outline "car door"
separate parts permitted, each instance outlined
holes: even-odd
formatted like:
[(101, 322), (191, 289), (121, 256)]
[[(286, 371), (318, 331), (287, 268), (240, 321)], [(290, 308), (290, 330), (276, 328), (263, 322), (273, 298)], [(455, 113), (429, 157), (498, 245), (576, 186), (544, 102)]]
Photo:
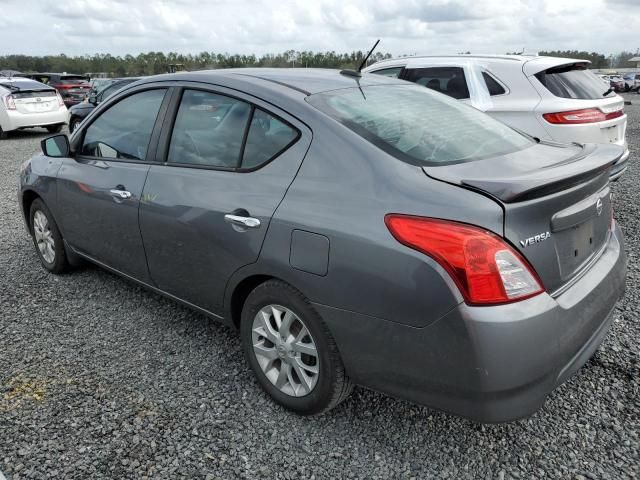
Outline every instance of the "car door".
[(296, 174), (311, 141), (311, 132), (302, 123), (280, 110), (249, 96), (238, 96), (238, 92), (217, 87), (215, 91), (185, 87), (176, 101), (173, 125), (169, 118), (165, 124), (172, 127), (163, 130), (159, 147), (164, 163), (151, 166), (144, 189), (140, 213), (140, 225), (152, 280), (162, 290), (214, 313), (221, 313), (225, 286), (230, 276), (238, 269), (257, 260), (271, 218)]
[(148, 270), (138, 223), (138, 210), (145, 180), (150, 166), (149, 161), (155, 154), (152, 147), (157, 140), (157, 135), (167, 103), (168, 97), (166, 88), (139, 89), (116, 100), (94, 117), (73, 136), (73, 143), (76, 149), (75, 157), (64, 160), (57, 179), (57, 197), (62, 212), (61, 219), (65, 237), (75, 250), (137, 279), (148, 282)]

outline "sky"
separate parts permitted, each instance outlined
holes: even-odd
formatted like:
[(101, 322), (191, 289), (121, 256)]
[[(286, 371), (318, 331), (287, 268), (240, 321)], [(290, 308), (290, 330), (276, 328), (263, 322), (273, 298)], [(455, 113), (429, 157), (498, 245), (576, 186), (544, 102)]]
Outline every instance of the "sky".
[(262, 54), (283, 52), (287, 50), (335, 51), (342, 52), (367, 49), (380, 37), (379, 51), (394, 55), (415, 54), (479, 53), (534, 52), (541, 50), (586, 50), (609, 54), (624, 50), (636, 52), (640, 45), (640, 0), (305, 0), (35, 0), (0, 0), (0, 55), (13, 54), (43, 55), (64, 53), (70, 56), (99, 53), (121, 55), (152, 51), (191, 53), (206, 51), (218, 53)]

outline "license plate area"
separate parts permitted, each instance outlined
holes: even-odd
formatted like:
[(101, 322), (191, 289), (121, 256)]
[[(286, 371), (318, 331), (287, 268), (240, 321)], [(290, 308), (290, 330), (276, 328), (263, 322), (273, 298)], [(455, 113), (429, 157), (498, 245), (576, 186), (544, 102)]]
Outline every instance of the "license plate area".
[(552, 221), (552, 235), (555, 239), (555, 247), (562, 280), (567, 280), (574, 275), (600, 251), (608, 239), (611, 210), (609, 191), (608, 187), (596, 195), (555, 215)]

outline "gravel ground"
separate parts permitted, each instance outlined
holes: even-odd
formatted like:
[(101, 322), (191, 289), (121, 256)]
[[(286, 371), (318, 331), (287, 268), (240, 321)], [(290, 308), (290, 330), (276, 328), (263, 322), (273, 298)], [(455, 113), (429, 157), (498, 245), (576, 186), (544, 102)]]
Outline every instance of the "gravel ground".
[(276, 407), (261, 391), (245, 363), (235, 333), (191, 311), (91, 266), (59, 278), (45, 273), (24, 230), (16, 201), (16, 179), (20, 163), (36, 150), (44, 134), (23, 131), (0, 143), (0, 469), (8, 479), (38, 478), (318, 478), (521, 478), (618, 479), (639, 477), (640, 388), (638, 263), (640, 230), (638, 179), (640, 175), (640, 95), (627, 95), (638, 104), (626, 107), (629, 117), (628, 136), (634, 160), (625, 176), (615, 186), (617, 219), (625, 231), (630, 262), (626, 296), (619, 307), (613, 330), (595, 356), (573, 379), (552, 393), (543, 409), (529, 419), (503, 425), (485, 426), (358, 388), (347, 402), (326, 415), (303, 419)]

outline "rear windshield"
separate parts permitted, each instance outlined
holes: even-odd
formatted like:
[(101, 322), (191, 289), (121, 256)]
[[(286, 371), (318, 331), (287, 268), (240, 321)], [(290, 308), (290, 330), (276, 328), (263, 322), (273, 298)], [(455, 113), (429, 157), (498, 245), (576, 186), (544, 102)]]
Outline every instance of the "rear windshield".
[(19, 79), (21, 80), (4, 81), (0, 81), (0, 86), (8, 89), (13, 92), (23, 91), (25, 90), (29, 91), (36, 90), (47, 91), (49, 90), (54, 91), (51, 87), (36, 81), (27, 79)]
[(335, 90), (306, 97), (309, 103), (338, 121), (365, 139), (397, 158), (419, 166), (454, 164), (502, 155), (523, 149), (533, 144), (532, 140), (483, 113), (463, 103), (416, 85), (385, 85)]
[(546, 70), (535, 75), (538, 80), (556, 97), (575, 99), (599, 99), (605, 97), (604, 93), (612, 96), (616, 94), (611, 91), (609, 93), (606, 87), (603, 90), (603, 83), (601, 79), (581, 64), (572, 64)]
[(65, 83), (72, 84), (76, 84), (88, 82), (86, 78), (81, 76), (74, 76), (68, 75), (66, 76), (62, 76), (60, 77), (60, 81)]

